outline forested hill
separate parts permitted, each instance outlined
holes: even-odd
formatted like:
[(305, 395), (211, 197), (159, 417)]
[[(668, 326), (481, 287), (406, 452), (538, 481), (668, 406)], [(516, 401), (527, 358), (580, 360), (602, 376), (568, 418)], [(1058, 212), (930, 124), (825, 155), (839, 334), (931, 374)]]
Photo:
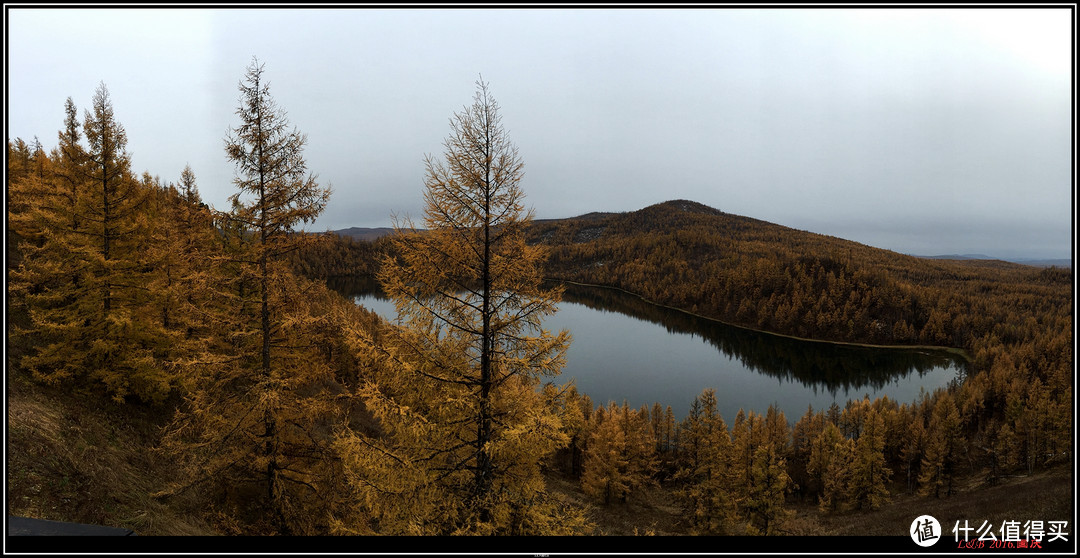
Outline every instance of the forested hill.
[(386, 227), (375, 228), (351, 227), (351, 228), (332, 231), (334, 234), (345, 237), (349, 237), (356, 240), (373, 241), (392, 233), (395, 229)]
[[(533, 223), (529, 241), (550, 247), (546, 272), (555, 279), (619, 287), (654, 302), (744, 326), (808, 338), (879, 344), (952, 346), (962, 348), (973, 360), (963, 380), (908, 408), (910, 420), (896, 422), (886, 444), (891, 471), (919, 481), (921, 494), (952, 494), (955, 475), (964, 474), (994, 484), (1005, 471), (1025, 470), (1029, 474), (1044, 464), (1071, 461), (1074, 424), (1073, 277), (1071, 269), (1039, 268), (994, 260), (942, 260), (924, 259), (726, 213), (691, 201), (670, 201), (629, 213)], [(807, 462), (808, 439), (794, 426), (792, 462)], [(791, 476), (801, 486), (816, 490), (811, 479)]]
[(576, 218), (533, 222), (529, 241), (550, 246), (547, 274), (558, 279), (618, 287), (657, 302), (743, 326), (816, 339), (883, 344), (925, 344), (971, 348), (977, 334), (985, 333), (997, 321), (1008, 319), (1012, 303), (998, 305), (993, 295), (1024, 298), (1022, 305), (1033, 311), (1044, 304), (1040, 295), (1067, 296), (1071, 275), (1067, 270), (1034, 268), (995, 260), (950, 261), (927, 260), (728, 213), (692, 201), (675, 200), (627, 213), (595, 214)]

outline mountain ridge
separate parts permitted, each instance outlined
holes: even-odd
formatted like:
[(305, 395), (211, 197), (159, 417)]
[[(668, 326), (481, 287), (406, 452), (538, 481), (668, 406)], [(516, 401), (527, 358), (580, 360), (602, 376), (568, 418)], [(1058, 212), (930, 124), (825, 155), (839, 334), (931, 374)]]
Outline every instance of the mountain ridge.
[[(532, 220), (533, 224), (539, 225), (573, 221), (580, 222), (600, 223), (608, 219), (629, 216), (639, 216), (646, 220), (653, 219), (670, 210), (691, 214), (721, 216), (780, 227), (793, 231), (824, 236), (828, 235), (800, 229), (751, 217), (728, 213), (716, 208), (683, 198), (656, 203), (634, 211), (624, 212), (612, 212), (594, 211), (575, 216), (562, 218), (541, 218)], [(978, 253), (970, 254), (951, 254), (933, 255), (903, 254), (921, 259), (932, 260), (962, 260), (999, 261), (1035, 267), (1054, 267), (1073, 268), (1072, 258), (1004, 258)], [(337, 235), (363, 241), (374, 241), (395, 231), (390, 227), (351, 227), (329, 231)], [(859, 241), (835, 237), (831, 237), (862, 245)], [(871, 246), (875, 248), (892, 252), (892, 250)]]

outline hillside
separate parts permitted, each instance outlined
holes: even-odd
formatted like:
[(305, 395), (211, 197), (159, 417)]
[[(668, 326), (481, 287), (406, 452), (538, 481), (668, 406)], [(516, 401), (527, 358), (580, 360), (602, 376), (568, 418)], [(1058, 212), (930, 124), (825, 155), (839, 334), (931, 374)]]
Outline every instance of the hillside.
[(369, 241), (373, 241), (394, 232), (393, 228), (380, 227), (378, 228), (352, 227), (333, 231), (334, 234), (356, 240)]
[[(950, 346), (964, 349), (973, 361), (965, 380), (913, 402), (875, 401), (788, 419), (783, 427), (766, 431), (763, 417), (731, 422), (734, 448), (777, 447), (783, 452), (774, 465), (784, 468), (794, 482), (780, 492), (781, 504), (795, 513), (777, 533), (803, 535), (899, 534), (914, 513), (933, 513), (941, 519), (1056, 520), (1073, 516), (1073, 303), (1071, 271), (1039, 269), (998, 261), (925, 260), (723, 212), (694, 202), (674, 201), (622, 214), (596, 213), (572, 219), (534, 222), (529, 241), (546, 245), (551, 253), (544, 274), (561, 279), (615, 286), (657, 302), (721, 320), (793, 335), (853, 342)], [(168, 401), (116, 403), (91, 381), (66, 382), (47, 388), (18, 373), (8, 376), (8, 502), (9, 514), (129, 528), (143, 535), (252, 534), (245, 514), (258, 511), (257, 500), (228, 486), (223, 494), (193, 493), (161, 500), (150, 496), (178, 477), (178, 462), (158, 451), (162, 431), (185, 394), (175, 392)], [(691, 534), (680, 491), (697, 481), (673, 480), (691, 453), (655, 429), (639, 448), (658, 448), (660, 485), (645, 485), (624, 501), (601, 505), (582, 491), (581, 464), (590, 446), (574, 445), (546, 463), (545, 485), (561, 501), (591, 505), (587, 513), (601, 535)], [(374, 368), (349, 352), (355, 331), (381, 332), (378, 318), (318, 289), (308, 289), (301, 310), (320, 320), (311, 340), (321, 350), (303, 362), (328, 366), (327, 382), (351, 382)], [(878, 483), (892, 498), (878, 508), (852, 489), (832, 512), (819, 510), (818, 498), (826, 493), (823, 471), (810, 468), (811, 456), (832, 451), (843, 460), (842, 445), (829, 443), (826, 434), (837, 431), (850, 444), (848, 464), (834, 467), (855, 469), (855, 442), (861, 443), (871, 416), (885, 426), (866, 446), (892, 474)], [(386, 243), (357, 241), (326, 235), (325, 242), (313, 242), (292, 263), (310, 277), (370, 272), (386, 251)], [(329, 517), (356, 504), (319, 498), (303, 517)], [(596, 443), (602, 425), (595, 417), (576, 421), (569, 435)], [(343, 493), (330, 459), (326, 476), (329, 495)], [(9, 342), (8, 369), (28, 347)], [(238, 513), (218, 506), (232, 497), (243, 503)], [(666, 426), (690, 436), (692, 423)], [(567, 407), (585, 411), (583, 399), (568, 399)], [(772, 442), (751, 444), (749, 439), (767, 432)]]
[(127, 528), (141, 535), (204, 535), (219, 534), (207, 522), (207, 517), (189, 501), (180, 499), (168, 501), (155, 499), (151, 495), (167, 486), (178, 473), (174, 464), (156, 451), (162, 429), (173, 412), (137, 405), (122, 405), (103, 398), (98, 404), (87, 405), (85, 394), (47, 387), (29, 382), (22, 375), (7, 375), (6, 463), (7, 513), (14, 516)]
[[(128, 528), (143, 536), (178, 535), (216, 535), (222, 533), (207, 523), (206, 512), (185, 501), (153, 499), (150, 495), (166, 484), (175, 472), (171, 463), (154, 452), (159, 430), (169, 413), (110, 403), (87, 409), (77, 395), (17, 380), (8, 382), (8, 450), (7, 475), (8, 513), (12, 515)], [(822, 515), (813, 502), (792, 501), (790, 506), (795, 512), (789, 535), (901, 535), (911, 517), (932, 512), (944, 523), (970, 517), (970, 509), (996, 522), (1023, 517), (1070, 517), (1072, 512), (1071, 467), (1063, 465), (1029, 475), (1011, 477), (992, 487), (977, 481), (967, 484), (951, 498), (938, 500), (898, 494), (891, 504), (875, 512)], [(688, 534), (671, 485), (646, 490), (627, 503), (592, 508), (590, 516), (601, 534), (620, 536), (650, 533), (660, 536)], [(546, 477), (550, 490), (582, 505), (590, 503), (576, 479), (550, 470)]]
[[(1015, 289), (1018, 284), (1027, 304), (1041, 305), (1037, 297), (1048, 293), (1040, 285), (1064, 287), (1071, 281), (1071, 272), (1060, 270), (1045, 270), (994, 260), (928, 260), (732, 214), (689, 201), (679, 200), (654, 205), (635, 212), (536, 222), (530, 232), (530, 240), (550, 247), (547, 271), (552, 278), (619, 287), (661, 304), (677, 307), (737, 325), (816, 339), (898, 345), (924, 344), (959, 347), (971, 346), (971, 332), (991, 326), (988, 315), (993, 313), (979, 297), (958, 296), (963, 291), (986, 293)], [(1058, 288), (1055, 297), (1068, 293)]]
[[(1003, 259), (1001, 260), (1028, 266), (1044, 268), (1049, 267), (1072, 268), (1072, 259), (1039, 259), (1019, 258), (1017, 259)], [(916, 256), (925, 259), (950, 260), (994, 260), (1001, 259), (981, 254), (967, 254), (961, 255), (952, 254), (948, 255), (922, 256)]]

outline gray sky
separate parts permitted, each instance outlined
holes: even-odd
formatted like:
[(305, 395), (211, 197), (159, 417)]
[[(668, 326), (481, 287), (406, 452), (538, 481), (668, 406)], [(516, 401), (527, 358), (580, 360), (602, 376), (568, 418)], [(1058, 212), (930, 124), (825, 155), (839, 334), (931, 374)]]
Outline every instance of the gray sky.
[(526, 164), (523, 187), (538, 218), (569, 217), (593, 211), (630, 211), (670, 199), (690, 199), (733, 213), (913, 254), (983, 253), (1001, 257), (1071, 257), (1073, 237), (1072, 11), (1068, 9), (767, 9), (454, 9), (19, 9), (6, 6), (6, 136), (55, 146), (69, 95), (83, 114), (100, 82), (108, 86), (117, 118), (126, 128), (135, 170), (175, 182), (190, 163), (205, 201), (225, 210), (234, 173), (222, 146), (228, 128), (237, 125), (238, 85), (254, 55), (265, 63), (272, 96), (298, 130), (308, 135), (307, 166), (335, 189), (330, 204), (312, 230), (388, 226), (393, 213), (421, 218), (425, 153), (440, 157), (451, 114), (469, 104), (481, 73), (502, 108), (503, 122)]

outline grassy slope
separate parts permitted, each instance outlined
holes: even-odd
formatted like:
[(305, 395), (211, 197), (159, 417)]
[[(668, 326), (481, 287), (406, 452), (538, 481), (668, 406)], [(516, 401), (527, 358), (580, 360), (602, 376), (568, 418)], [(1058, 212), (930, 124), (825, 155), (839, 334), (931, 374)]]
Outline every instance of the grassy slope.
[(79, 396), (36, 385), (9, 374), (7, 385), (7, 502), (9, 515), (128, 528), (141, 535), (196, 535), (213, 534), (212, 529), (197, 515), (188, 511), (182, 499), (166, 502), (151, 498), (172, 476), (170, 464), (153, 451), (159, 430), (171, 413), (163, 410), (113, 404), (98, 394)]
[[(987, 486), (976, 479), (963, 480), (953, 496), (939, 499), (927, 498), (906, 494), (895, 494), (887, 505), (875, 511), (855, 510), (827, 515), (820, 513), (814, 502), (789, 500), (788, 508), (795, 513), (784, 525), (785, 533), (801, 536), (908, 536), (907, 530), (914, 519), (925, 514), (933, 515), (950, 531), (956, 521), (967, 521), (977, 527), (986, 519), (997, 529), (1007, 520), (1024, 522), (1028, 520), (1069, 520), (1071, 526), (1074, 513), (1073, 469), (1068, 465), (1060, 465), (1031, 475), (1012, 477), (994, 486)], [(673, 491), (665, 488), (653, 488), (635, 496), (628, 503), (592, 508), (590, 518), (596, 525), (600, 534), (617, 536), (653, 534), (659, 536), (687, 535), (687, 531)], [(562, 477), (549, 476), (549, 489), (566, 493), (578, 502), (588, 503), (577, 484)]]

